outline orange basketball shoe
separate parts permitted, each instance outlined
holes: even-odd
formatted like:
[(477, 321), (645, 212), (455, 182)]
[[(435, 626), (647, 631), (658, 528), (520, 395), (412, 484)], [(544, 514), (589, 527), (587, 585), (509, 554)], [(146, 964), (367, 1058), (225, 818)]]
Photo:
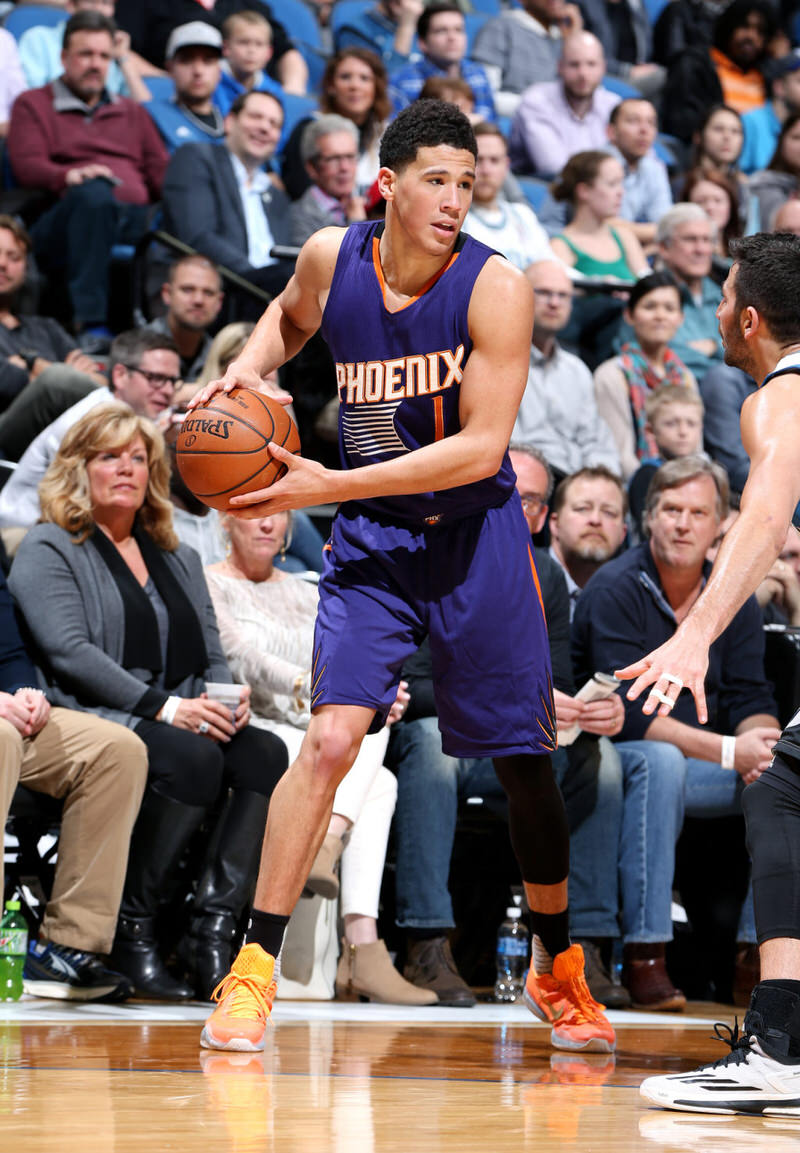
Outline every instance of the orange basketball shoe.
[(277, 986), (273, 976), (275, 960), (256, 943), (245, 944), (234, 961), (231, 971), (215, 989), (211, 998), (219, 1003), (204, 1026), (201, 1036), (201, 1046), (210, 1049), (257, 1052), (264, 1049), (266, 1028)]
[(584, 976), (584, 955), (580, 945), (574, 944), (554, 958), (552, 973), (537, 975), (532, 961), (526, 981), (523, 999), (531, 1012), (542, 1020), (552, 1023), (551, 1042), (557, 1049), (612, 1052), (616, 1043), (615, 1033), (603, 1011), (605, 1007), (593, 999)]

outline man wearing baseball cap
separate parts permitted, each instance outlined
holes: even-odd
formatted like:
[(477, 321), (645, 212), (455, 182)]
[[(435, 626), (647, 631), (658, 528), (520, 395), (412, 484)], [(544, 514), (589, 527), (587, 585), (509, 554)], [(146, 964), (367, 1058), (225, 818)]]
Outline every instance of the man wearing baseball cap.
[(221, 75), (222, 36), (219, 30), (206, 22), (198, 20), (178, 26), (169, 35), (166, 52), (166, 67), (175, 85), (175, 93), (171, 99), (152, 100), (145, 105), (156, 125), (170, 153), (187, 142), (222, 142), (224, 138), (223, 117), (212, 101), (212, 97), (219, 83)]

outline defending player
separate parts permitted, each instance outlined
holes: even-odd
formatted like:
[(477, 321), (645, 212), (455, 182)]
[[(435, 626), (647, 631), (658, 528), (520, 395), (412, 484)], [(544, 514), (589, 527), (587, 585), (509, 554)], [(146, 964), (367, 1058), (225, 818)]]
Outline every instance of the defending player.
[(546, 631), (528, 534), (506, 448), (527, 375), (534, 302), (525, 278), (488, 248), (459, 233), (471, 199), (477, 145), (466, 117), (448, 104), (425, 100), (406, 109), (387, 129), (381, 145), (380, 189), (387, 203), (386, 221), (318, 231), (304, 246), (287, 289), (270, 305), (240, 357), (220, 381), (197, 395), (202, 402), (218, 387), (256, 386), (266, 372), (291, 358), (319, 327), (334, 354), (339, 392), (342, 471), (274, 450), (290, 471), (277, 485), (236, 502), (244, 515), (257, 516), (323, 502), (340, 502), (323, 574), (311, 672), (312, 719), (298, 758), (273, 796), (248, 940), (218, 991), (219, 1005), (205, 1026), (201, 1043), (212, 1048), (261, 1049), (274, 993), (273, 968), (284, 930), (327, 827), (334, 792), (373, 722), (380, 727), (393, 700), (402, 663), (429, 633), (444, 747), (453, 756), (491, 756), (510, 801), (510, 829), (533, 917), (535, 952), (525, 994), (533, 1013), (553, 1023), (553, 1044), (572, 1049), (613, 1049), (614, 1032), (585, 985), (581, 947), (569, 943), (567, 920), (568, 830), (549, 758), (556, 739)]
[[(742, 368), (763, 385), (746, 400), (741, 412), (742, 442), (752, 461), (738, 519), (725, 538), (705, 589), (670, 641), (617, 675), (636, 679), (627, 695), (634, 700), (651, 684), (643, 712), (667, 716), (684, 686), (695, 696), (699, 721), (707, 720), (704, 687), (709, 647), (766, 575), (779, 554), (800, 495), (800, 311), (797, 306), (800, 283), (800, 239), (790, 234), (760, 234), (732, 244), (733, 263), (717, 313), (727, 363)], [(647, 1078), (640, 1091), (649, 1102), (677, 1110), (800, 1116), (800, 712), (784, 730), (769, 768), (743, 792), (761, 963), (761, 980), (754, 991), (741, 1035), (731, 1033), (731, 1053), (722, 1060), (691, 1073)]]

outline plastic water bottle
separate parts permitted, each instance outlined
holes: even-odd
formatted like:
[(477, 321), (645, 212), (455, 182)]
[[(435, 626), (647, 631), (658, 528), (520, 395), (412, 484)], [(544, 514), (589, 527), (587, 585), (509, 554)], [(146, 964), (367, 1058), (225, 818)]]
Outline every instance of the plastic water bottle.
[(494, 988), (494, 999), (499, 1002), (512, 1002), (521, 998), (527, 971), (529, 950), (528, 932), (521, 919), (521, 908), (509, 906), (506, 910), (506, 918), (499, 927), (496, 954), (496, 980)]
[(23, 971), (27, 952), (28, 932), (27, 923), (20, 911), (20, 902), (16, 900), (8, 900), (5, 906), (5, 913), (0, 922), (0, 1001), (18, 1001), (23, 994)]

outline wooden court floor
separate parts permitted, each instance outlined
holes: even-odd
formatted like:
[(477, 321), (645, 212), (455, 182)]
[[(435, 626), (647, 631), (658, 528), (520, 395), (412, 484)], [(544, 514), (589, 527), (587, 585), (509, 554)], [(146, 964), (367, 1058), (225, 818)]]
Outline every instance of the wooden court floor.
[(619, 1035), (617, 1054), (576, 1056), (551, 1050), (548, 1030), (515, 1007), (495, 1020), (425, 1019), (422, 1012), (383, 1020), (368, 1006), (352, 1006), (344, 1016), (313, 1012), (279, 1001), (265, 1053), (257, 1055), (208, 1053), (197, 1047), (203, 1008), (175, 1010), (171, 1021), (105, 1007), (54, 1007), (49, 1020), (45, 1002), (0, 1006), (0, 1147), (9, 1153), (159, 1153), (163, 1151), (254, 1153), (407, 1153), (492, 1153), (577, 1150), (622, 1153), (629, 1150), (800, 1153), (800, 1123), (680, 1114), (648, 1109), (637, 1093), (639, 1082), (649, 1073), (682, 1070), (726, 1054), (725, 1046), (710, 1039), (713, 1020), (732, 1020), (732, 1009), (690, 1005), (690, 1024), (675, 1018), (625, 1025), (626, 1013), (612, 1016)]

